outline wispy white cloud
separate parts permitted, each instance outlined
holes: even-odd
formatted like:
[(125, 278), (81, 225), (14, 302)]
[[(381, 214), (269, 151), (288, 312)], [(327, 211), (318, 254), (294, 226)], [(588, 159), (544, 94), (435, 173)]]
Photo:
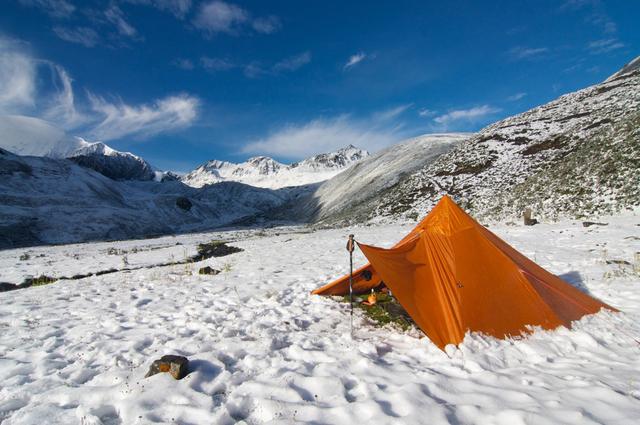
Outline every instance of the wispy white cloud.
[(235, 4), (229, 3), (219, 0), (215, 0), (208, 2), (202, 3), (196, 16), (193, 21), (194, 26), (203, 31), (207, 36), (212, 36), (218, 33), (225, 33), (231, 35), (238, 35), (247, 30), (252, 30), (258, 33), (269, 34), (276, 32), (281, 29), (282, 25), (280, 19), (274, 15), (270, 15), (262, 17), (252, 17), (251, 13), (245, 9)]
[(545, 47), (527, 48), (529, 47), (516, 46), (518, 47), (514, 47), (508, 51), (508, 54), (512, 60), (525, 60), (536, 59), (549, 52), (549, 48)]
[(258, 33), (269, 34), (276, 32), (281, 29), (282, 25), (280, 20), (277, 16), (272, 15), (264, 17), (260, 17), (253, 20), (252, 25), (253, 29)]
[(66, 18), (73, 14), (76, 8), (73, 4), (66, 0), (19, 0), (19, 3), (26, 6), (38, 8), (54, 18)]
[(214, 1), (207, 3), (203, 3), (194, 21), (194, 25), (200, 29), (211, 35), (218, 33), (237, 34), (243, 24), (249, 20), (249, 15), (247, 11), (239, 6), (221, 1)]
[(196, 67), (195, 66), (192, 60), (183, 58), (176, 58), (178, 59), (174, 59), (171, 63), (175, 66), (181, 69), (186, 70), (192, 70)]
[(591, 54), (601, 54), (606, 53), (625, 47), (625, 44), (621, 42), (616, 38), (609, 38), (605, 39), (602, 39), (591, 42), (587, 45), (587, 48)]
[(128, 3), (146, 5), (154, 7), (159, 10), (168, 12), (180, 19), (184, 18), (190, 10), (192, 5), (192, 0), (124, 0)]
[(228, 59), (218, 58), (211, 58), (206, 56), (200, 58), (200, 62), (203, 68), (208, 71), (213, 72), (224, 71), (232, 69), (237, 66)]
[(25, 108), (30, 108), (35, 105), (36, 87), (37, 62), (32, 57), (25, 53), (26, 47), (24, 43), (14, 40), (0, 37), (0, 113), (14, 113), (19, 112)]
[[(28, 53), (28, 45), (22, 42), (0, 37), (0, 114), (19, 114), (43, 118), (55, 125), (68, 131), (72, 130), (80, 135), (100, 138), (106, 140), (128, 136), (143, 138), (189, 126), (197, 119), (200, 105), (199, 99), (193, 95), (182, 94), (165, 97), (152, 102), (136, 105), (127, 104), (119, 98), (115, 101), (110, 101), (99, 95), (87, 91), (86, 98), (79, 104), (73, 88), (73, 80), (64, 68), (53, 62), (35, 57)], [(45, 77), (45, 72), (50, 73), (52, 84), (46, 87), (39, 84), (51, 80)]]
[(250, 142), (242, 149), (243, 153), (272, 155), (293, 159), (298, 159), (319, 153), (331, 151), (350, 144), (372, 151), (378, 150), (406, 137), (403, 124), (396, 119), (410, 106), (406, 105), (376, 113), (366, 118), (358, 119), (346, 114), (328, 118), (319, 118), (300, 124), (287, 124), (276, 130), (267, 136)]
[(200, 102), (198, 98), (184, 94), (166, 97), (155, 101), (150, 104), (136, 105), (129, 105), (120, 100), (116, 102), (110, 102), (99, 96), (88, 93), (92, 111), (100, 117), (100, 121), (90, 129), (90, 134), (94, 137), (104, 140), (116, 139), (128, 136), (140, 138), (146, 138), (161, 133), (187, 127), (197, 118)]
[(80, 44), (86, 47), (93, 47), (98, 43), (100, 38), (97, 32), (93, 29), (89, 27), (79, 27), (73, 28), (57, 26), (52, 29), (56, 35), (63, 40), (73, 43)]
[(137, 35), (137, 31), (126, 19), (124, 14), (120, 8), (116, 5), (112, 4), (104, 13), (106, 19), (115, 26), (119, 34), (123, 36), (130, 37), (134, 37)]
[(425, 108), (421, 108), (418, 112), (418, 115), (421, 117), (430, 117), (436, 115), (437, 113), (436, 111)]
[(436, 117), (432, 120), (438, 125), (446, 129), (450, 128), (453, 125), (461, 122), (466, 123), (473, 123), (478, 122), (492, 115), (501, 111), (502, 109), (488, 105), (473, 107), (474, 108), (452, 110), (442, 115)]
[(399, 106), (376, 112), (372, 114), (371, 119), (372, 122), (380, 124), (395, 120), (410, 108), (414, 105), (410, 102), (409, 104), (399, 105)]
[(507, 101), (511, 101), (511, 102), (520, 100), (526, 96), (527, 96), (527, 93), (523, 92), (518, 92), (520, 93), (514, 93), (516, 94), (507, 97)]
[(345, 70), (350, 68), (356, 65), (364, 60), (367, 56), (364, 52), (359, 52), (349, 57), (343, 68)]
[(50, 63), (49, 65), (53, 71), (55, 77), (54, 81), (58, 80), (60, 85), (52, 98), (48, 101), (48, 105), (44, 112), (44, 117), (48, 120), (57, 123), (65, 128), (75, 128), (87, 122), (88, 117), (77, 110), (74, 92), (72, 84), (72, 80), (65, 69), (55, 63)]
[(311, 52), (307, 51), (300, 54), (286, 58), (276, 63), (272, 68), (273, 72), (294, 71), (311, 62)]
[(272, 76), (287, 72), (293, 72), (299, 69), (305, 65), (311, 62), (312, 57), (311, 52), (307, 51), (284, 59), (269, 66), (256, 61), (251, 62), (243, 66), (243, 71), (245, 76), (252, 79), (267, 76)]

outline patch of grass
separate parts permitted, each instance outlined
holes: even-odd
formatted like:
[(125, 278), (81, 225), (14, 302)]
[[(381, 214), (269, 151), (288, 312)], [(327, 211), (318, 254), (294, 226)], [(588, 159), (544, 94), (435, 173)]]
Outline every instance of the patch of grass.
[[(376, 304), (372, 306), (362, 304), (362, 298), (366, 298), (367, 294), (360, 296), (354, 296), (354, 308), (361, 309), (364, 313), (376, 326), (381, 327), (388, 325), (394, 325), (405, 331), (416, 326), (408, 314), (395, 298), (391, 297), (387, 294), (382, 292), (376, 292), (377, 300)], [(349, 296), (347, 295), (337, 299), (341, 302), (349, 303)]]
[(40, 286), (49, 284), (57, 281), (58, 279), (44, 275), (40, 275), (42, 276), (26, 279), (23, 283), (24, 286)]
[(191, 260), (195, 262), (201, 261), (213, 257), (220, 257), (243, 251), (243, 249), (236, 247), (227, 245), (226, 241), (219, 240), (215, 240), (210, 242), (197, 245), (197, 250), (198, 254), (192, 257)]

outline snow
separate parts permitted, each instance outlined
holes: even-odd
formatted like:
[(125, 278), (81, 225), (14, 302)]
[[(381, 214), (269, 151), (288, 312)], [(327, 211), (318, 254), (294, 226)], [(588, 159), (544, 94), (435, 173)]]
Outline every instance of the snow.
[[(230, 240), (244, 252), (196, 263), (126, 271), (8, 292), (0, 294), (0, 420), (4, 425), (44, 423), (123, 424), (173, 423), (198, 424), (313, 422), (317, 423), (542, 424), (634, 423), (640, 415), (640, 217), (630, 215), (602, 219), (610, 225), (584, 228), (579, 221), (565, 221), (528, 227), (493, 224), (490, 229), (546, 268), (622, 311), (590, 315), (575, 323), (572, 330), (538, 331), (524, 339), (500, 340), (470, 333), (458, 349), (449, 346), (446, 354), (417, 332), (375, 327), (356, 310), (354, 339), (350, 338), (348, 306), (328, 298), (309, 295), (309, 291), (344, 273), (349, 264), (343, 244), (349, 232), (365, 242), (389, 247), (410, 229), (411, 225), (368, 226), (316, 231), (301, 227), (207, 233), (144, 240), (71, 245), (0, 251), (0, 281), (18, 282), (28, 274), (68, 275), (124, 266), (134, 267), (183, 259), (195, 252), (195, 244), (214, 239)], [(153, 359), (172, 353), (189, 357), (193, 372), (178, 382), (164, 374), (143, 378)], [(196, 271), (205, 264), (224, 271), (216, 276), (199, 276)], [(365, 261), (357, 252), (356, 265)], [(29, 260), (18, 259), (27, 252)]]

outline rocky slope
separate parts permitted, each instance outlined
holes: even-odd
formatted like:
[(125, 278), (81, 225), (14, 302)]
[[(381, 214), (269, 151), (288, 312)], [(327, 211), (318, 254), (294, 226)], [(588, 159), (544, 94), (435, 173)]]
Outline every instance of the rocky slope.
[(75, 150), (67, 157), (78, 165), (92, 169), (114, 180), (137, 180), (146, 181), (155, 179), (158, 174), (161, 176), (162, 172), (157, 172), (149, 163), (142, 158), (131, 153), (117, 151), (102, 143), (96, 142)]
[(236, 181), (254, 186), (275, 189), (290, 186), (299, 186), (315, 183), (329, 179), (358, 161), (368, 156), (368, 152), (350, 145), (335, 152), (317, 155), (296, 163), (287, 165), (265, 156), (254, 157), (240, 164), (216, 160), (211, 160), (184, 176), (181, 180), (189, 186), (196, 187), (227, 181)]
[(562, 216), (579, 217), (613, 213), (640, 205), (640, 69), (633, 65), (636, 60), (604, 82), (564, 96), (547, 104), (491, 125), (437, 160), (399, 182), (370, 204), (368, 217), (417, 218), (427, 213), (442, 194), (448, 193), (467, 210), (484, 219), (516, 219), (528, 206), (542, 219), (555, 219)]

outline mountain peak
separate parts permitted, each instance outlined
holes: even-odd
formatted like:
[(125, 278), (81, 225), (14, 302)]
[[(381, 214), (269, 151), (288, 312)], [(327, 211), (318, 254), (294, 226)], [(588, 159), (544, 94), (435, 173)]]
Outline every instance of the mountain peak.
[(636, 71), (640, 69), (640, 56), (638, 56), (630, 62), (625, 65), (618, 71), (609, 77), (606, 81), (610, 81), (619, 77), (626, 74)]

